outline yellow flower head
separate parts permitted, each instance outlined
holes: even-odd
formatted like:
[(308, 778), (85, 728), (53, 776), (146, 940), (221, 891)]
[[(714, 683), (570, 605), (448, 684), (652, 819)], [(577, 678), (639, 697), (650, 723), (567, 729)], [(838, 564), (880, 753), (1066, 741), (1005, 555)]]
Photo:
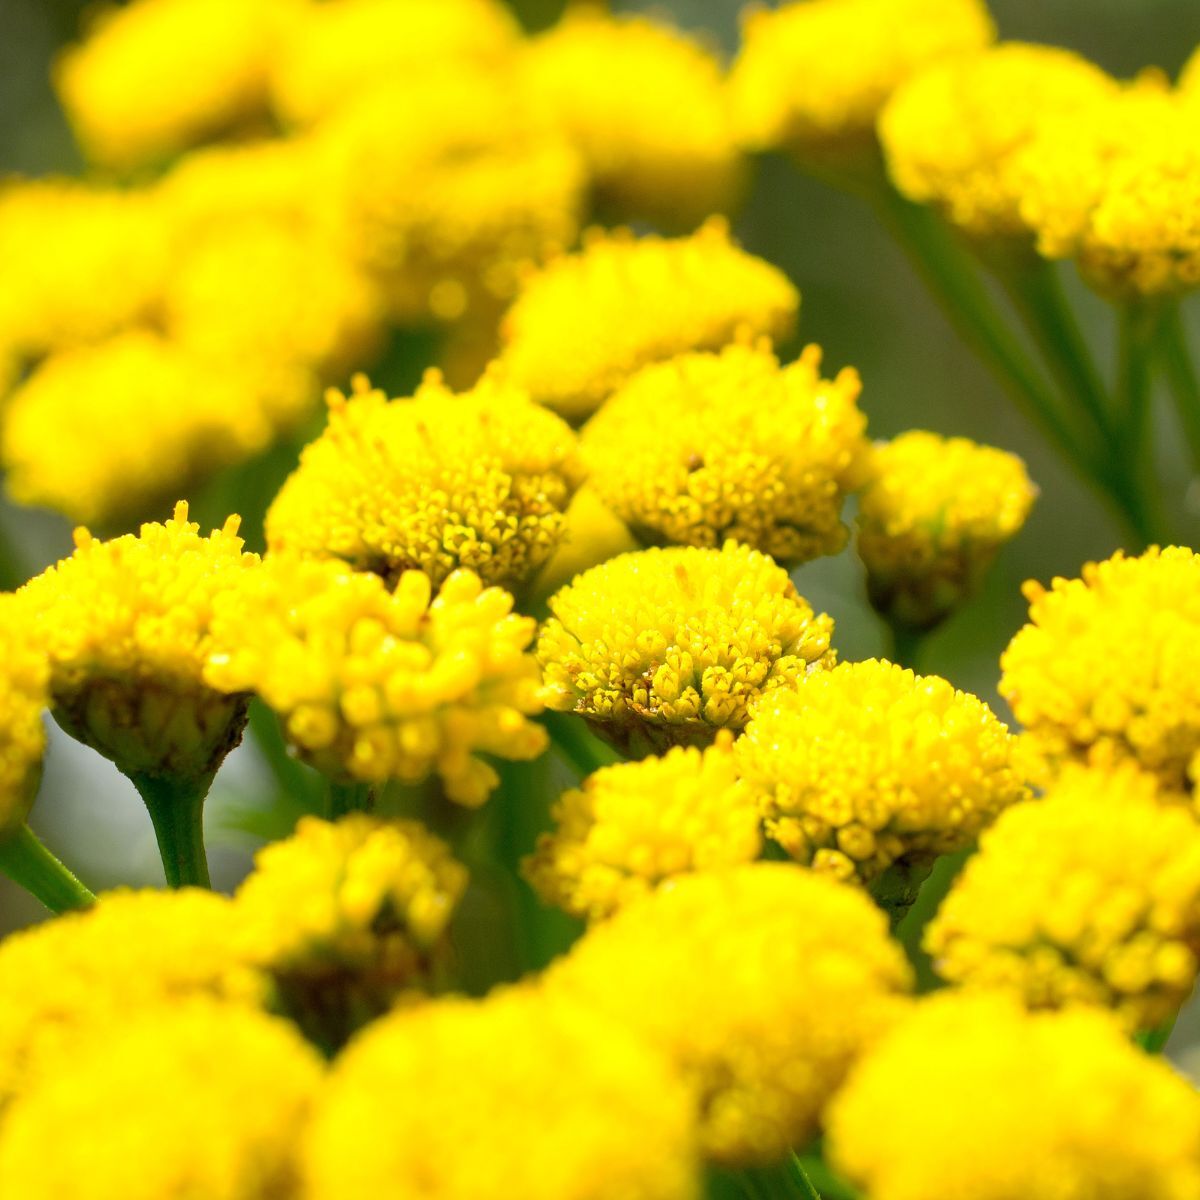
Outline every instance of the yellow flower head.
[(32, 805), (40, 779), (45, 742), (42, 714), (48, 703), (49, 666), (44, 653), (30, 636), (24, 608), (13, 597), (3, 596), (0, 600), (0, 659), (4, 663), (0, 675), (0, 839), (20, 826)]
[(886, 106), (879, 122), (879, 133), (893, 181), (901, 192), (918, 203), (933, 203), (954, 223), (977, 238), (1019, 236), (1028, 232), (1019, 212), (1023, 190), (1023, 173), (1015, 169), (1021, 152), (1050, 114), (1061, 119), (1116, 92), (1117, 86), (1110, 76), (1080, 56), (1061, 48), (1012, 42), (935, 65), (901, 87)]
[(873, 884), (887, 873), (921, 872), (936, 856), (965, 848), (1008, 806), (1027, 794), (1013, 761), (1014, 738), (983, 701), (934, 676), (921, 676), (886, 661), (843, 664), (797, 681), (793, 689), (778, 689), (760, 702), (734, 752), (745, 785), (759, 798), (768, 833), (799, 861), (843, 879)]
[(495, 993), (485, 1001), (447, 1000), (400, 1012), (371, 1026), (337, 1063), (308, 1137), (306, 1159), (309, 1200), (342, 1200), (347, 1197), (405, 1200), (420, 1194), (445, 1200), (698, 1200), (691, 1096), (656, 1051), (597, 1013), (528, 988)]
[(1200, 830), (1189, 811), (1159, 804), (1153, 778), (1128, 767), (1118, 772), (1075, 771), (1051, 788), (1046, 800), (1018, 805), (984, 835), (980, 853), (969, 860), (924, 937), (938, 973), (951, 983), (1011, 989), (1031, 1007), (1057, 1007), (1081, 1001), (1113, 1009), (1130, 1030), (1154, 1028), (1173, 1016), (1194, 986), (1200, 951)]
[(290, 27), (271, 69), (271, 98), (277, 114), (285, 121), (307, 126), (326, 117), (368, 89), (447, 66), (465, 74), (500, 65), (515, 53), (519, 30), (511, 14), (500, 0), (340, 0), (336, 3), (310, 4)]
[(1086, 564), (1080, 579), (1056, 578), (1049, 590), (1031, 580), (1023, 589), (1030, 602), (1030, 623), (1017, 633), (1002, 657), (1000, 691), (1027, 732), (1024, 739), (1045, 773), (1052, 773), (1065, 762), (1084, 762), (1104, 769), (1130, 759), (1157, 776), (1164, 788), (1184, 790), (1200, 769), (1200, 556), (1185, 548), (1154, 549), (1132, 560), (1119, 552), (1106, 562)]
[(541, 710), (537, 666), (526, 650), (534, 634), (534, 621), (512, 613), (512, 597), (500, 588), (486, 588), (469, 570), (452, 573), (432, 600), (429, 577), (415, 570), (401, 575), (393, 594), (377, 576), (353, 572), (340, 564), (273, 555), (219, 601), (212, 627), (211, 657), (205, 677), (211, 686), (233, 693), (254, 691), (284, 718), (287, 736), (303, 758), (330, 776), (380, 783), (394, 778), (415, 783), (436, 769), (452, 799), (469, 806), (482, 804), (499, 780), (479, 754), (515, 759), (535, 758), (545, 747), (545, 732), (528, 718)]
[(706, 749), (675, 747), (662, 756), (600, 769), (586, 779), (580, 788), (566, 792), (553, 807), (554, 831), (540, 837), (536, 853), (524, 862), (524, 873), (544, 900), (576, 916), (592, 919), (603, 918), (666, 881), (693, 871), (706, 871), (753, 861), (761, 851), (760, 817), (753, 795), (738, 786), (730, 733), (723, 731), (714, 745)]
[(784, 147), (800, 155), (823, 154), (836, 147), (869, 146), (878, 112), (895, 89), (927, 66), (990, 43), (995, 31), (983, 0), (799, 0), (773, 10), (750, 8), (744, 15), (741, 48), (730, 82), (735, 117), (743, 142), (755, 151)]
[(963, 438), (948, 438), (915, 430), (874, 448), (868, 468), (868, 482), (859, 499), (857, 550), (866, 568), (871, 603), (895, 624), (926, 630), (938, 624), (976, 591), (1000, 547), (1019, 532), (1038, 493), (1019, 457)]
[(222, 695), (204, 682), (203, 669), (209, 653), (210, 628), (216, 599), (259, 561), (256, 555), (243, 553), (236, 515), (208, 537), (200, 537), (199, 526), (188, 521), (187, 502), (180, 502), (166, 524), (145, 523), (138, 534), (97, 542), (85, 528), (75, 531), (75, 552), (21, 588), (33, 636), (49, 656), (52, 711), (63, 728), (116, 763), (126, 774), (201, 778), (211, 773), (240, 738), (246, 714), (246, 695)]
[(817, 616), (796, 590), (786, 571), (765, 555), (730, 541), (722, 549), (656, 548), (622, 555), (587, 571), (550, 598), (552, 617), (543, 625), (537, 647), (549, 707), (583, 715), (597, 732), (637, 756), (679, 744), (709, 744), (721, 727), (739, 731), (746, 723), (752, 701), (778, 688), (791, 688), (810, 671), (832, 665), (835, 657), (830, 647), (834, 621), (824, 614)]
[(8, 1112), (0, 1139), (0, 1192), (25, 1200), (195, 1200), (297, 1200), (300, 1195), (296, 1146), (324, 1074), (318, 1055), (287, 1022), (245, 1009), (194, 999), (181, 1006), (163, 1005), (111, 1029), (80, 1048), (79, 1054), (39, 1080)]
[(259, 117), (265, 108), (267, 69), (283, 27), (301, 7), (297, 0), (136, 0), (128, 5), (110, 8), (95, 20), (84, 41), (67, 49), (55, 65), (54, 80), (59, 97), (87, 157), (104, 165), (126, 170), (168, 157), (191, 144)]
[(459, 566), (475, 570), (485, 582), (517, 589), (531, 577), (564, 537), (564, 512), (582, 473), (572, 432), (560, 419), (530, 401), (524, 391), (492, 375), (466, 393), (453, 394), (432, 371), (412, 399), (390, 401), (358, 376), (351, 398), (331, 391), (329, 423), (324, 433), (303, 451), (299, 467), (284, 484), (267, 515), (266, 532), (270, 549), (339, 559), (392, 580), (407, 569), (423, 569), (437, 585)]
[(724, 222), (714, 218), (689, 238), (665, 239), (655, 236), (635, 238), (626, 231), (590, 233), (581, 252), (558, 258), (526, 281), (502, 325), (504, 369), (536, 398), (574, 420), (584, 419), (640, 368), (691, 350), (718, 349), (742, 333), (782, 338), (791, 330), (799, 307), (799, 294), (779, 270), (733, 245)]
[(739, 151), (735, 143), (720, 63), (705, 45), (666, 24), (640, 16), (611, 16), (590, 7), (571, 8), (557, 25), (530, 42), (521, 66), (534, 99), (557, 116), (586, 159), (601, 208), (627, 219), (663, 220), (674, 227), (690, 228), (710, 214), (727, 209), (739, 193), (743, 174)]
[(728, 870), (685, 876), (629, 905), (607, 921), (596, 924), (547, 977), (547, 987), (576, 998), (617, 1019), (668, 1054), (699, 1094), (702, 1141), (710, 1159), (732, 1165), (771, 1160), (811, 1137), (820, 1110), (865, 1044), (885, 1027), (910, 979), (899, 945), (888, 939), (884, 916), (859, 892), (790, 864), (760, 863)]
[(782, 368), (767, 344), (729, 346), (718, 354), (690, 354), (641, 370), (619, 389), (587, 425), (580, 443), (595, 491), (643, 541), (719, 547), (728, 537), (754, 547), (784, 563), (799, 562), (841, 550), (848, 536), (839, 514), (845, 492), (859, 483), (869, 448), (863, 435), (867, 420), (855, 404), (861, 387), (857, 372), (847, 367), (832, 381), (820, 378), (821, 349), (810, 345), (797, 362)]
[(827, 1143), (835, 1165), (875, 1200), (926, 1200), (935, 1194), (963, 1200), (1101, 1200), (1187, 1200), (1200, 1192), (1200, 1097), (1167, 1063), (1141, 1052), (1102, 1014), (1084, 1011), (1030, 1015), (1005, 996), (945, 993), (916, 1006), (860, 1063), (830, 1109)]

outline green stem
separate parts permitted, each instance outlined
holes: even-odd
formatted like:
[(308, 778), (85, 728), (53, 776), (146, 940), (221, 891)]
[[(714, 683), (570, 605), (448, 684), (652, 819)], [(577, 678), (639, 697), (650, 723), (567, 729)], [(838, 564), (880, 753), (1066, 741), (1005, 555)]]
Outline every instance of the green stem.
[(894, 663), (915, 671), (927, 631), (919, 630), (889, 620), (888, 625), (890, 660)]
[(168, 885), (174, 888), (188, 886), (211, 887), (203, 834), (203, 807), (213, 779), (212, 774), (196, 779), (177, 779), (160, 775), (135, 774), (130, 777), (146, 805), (153, 824)]
[(249, 703), (249, 728), (254, 742), (271, 771), (280, 792), (300, 800), (306, 812), (321, 812), (322, 800), (320, 787), (321, 777), (290, 754), (276, 713), (256, 698)]
[(351, 813), (371, 811), (374, 806), (374, 793), (371, 785), (358, 782), (346, 782), (330, 779), (328, 785), (326, 800), (326, 815), (330, 821)]
[(1159, 331), (1158, 354), (1176, 403), (1178, 413), (1191, 453), (1195, 470), (1200, 473), (1200, 381), (1191, 358), (1178, 302), (1173, 302), (1165, 309)]
[(554, 745), (582, 778), (619, 760), (616, 752), (589, 732), (583, 718), (572, 714), (548, 711), (543, 714), (542, 719)]
[(35, 897), (50, 911), (56, 914), (90, 906), (95, 900), (95, 896), (40, 840), (25, 823), (0, 843), (0, 871)]
[(813, 1186), (798, 1158), (792, 1153), (785, 1161), (775, 1166), (759, 1168), (746, 1168), (736, 1173), (736, 1177), (745, 1194), (758, 1200), (821, 1200), (820, 1195)]
[(1149, 1054), (1158, 1054), (1162, 1053), (1174, 1029), (1179, 1014), (1176, 1014), (1156, 1028), (1139, 1032), (1135, 1037), (1135, 1041)]

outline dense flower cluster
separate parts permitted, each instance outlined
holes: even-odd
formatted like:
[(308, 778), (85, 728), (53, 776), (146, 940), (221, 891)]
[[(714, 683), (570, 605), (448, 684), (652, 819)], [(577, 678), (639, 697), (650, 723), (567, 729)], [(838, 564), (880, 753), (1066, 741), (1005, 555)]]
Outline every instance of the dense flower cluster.
[(20, 825), (32, 804), (40, 778), (40, 768), (46, 740), (40, 717), (48, 702), (48, 663), (43, 653), (27, 636), (23, 610), (17, 601), (7, 596), (0, 599), (0, 660), (4, 664), (0, 676), (0, 842)]

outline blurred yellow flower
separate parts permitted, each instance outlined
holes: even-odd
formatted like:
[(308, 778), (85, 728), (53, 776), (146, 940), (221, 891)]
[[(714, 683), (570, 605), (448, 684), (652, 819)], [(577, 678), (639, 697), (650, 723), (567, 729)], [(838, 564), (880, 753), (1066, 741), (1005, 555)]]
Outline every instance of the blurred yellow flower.
[(26, 611), (14, 597), (3, 595), (0, 599), (0, 661), (4, 662), (0, 676), (0, 841), (23, 823), (33, 802), (40, 779), (45, 743), (42, 715), (49, 702), (48, 687), (49, 663), (35, 640), (30, 637)]

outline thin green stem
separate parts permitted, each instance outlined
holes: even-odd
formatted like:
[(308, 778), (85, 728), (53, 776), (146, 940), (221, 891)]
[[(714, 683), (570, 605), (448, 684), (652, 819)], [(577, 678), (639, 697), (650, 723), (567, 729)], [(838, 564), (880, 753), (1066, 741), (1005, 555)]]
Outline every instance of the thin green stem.
[(35, 897), (53, 914), (89, 907), (95, 900), (95, 896), (40, 840), (25, 823), (0, 843), (0, 871)]
[(820, 1153), (811, 1153), (796, 1157), (811, 1185), (824, 1200), (862, 1200), (860, 1193), (831, 1169), (826, 1163)]
[(758, 1168), (746, 1168), (736, 1173), (736, 1177), (746, 1196), (761, 1200), (821, 1200), (820, 1195), (812, 1184), (798, 1158), (793, 1154), (789, 1154), (787, 1159), (775, 1166)]
[(331, 820), (356, 812), (370, 812), (374, 806), (374, 790), (369, 784), (357, 782), (347, 782), (329, 779), (326, 797), (326, 816)]
[(213, 779), (212, 774), (196, 779), (177, 779), (160, 775), (134, 774), (130, 777), (146, 805), (153, 824), (168, 885), (174, 888), (189, 886), (211, 887), (203, 833), (203, 807)]
[(543, 714), (542, 720), (554, 745), (582, 778), (619, 760), (616, 752), (589, 732), (582, 717), (571, 714), (548, 711)]
[(1189, 351), (1179, 303), (1174, 301), (1165, 309), (1160, 326), (1157, 346), (1159, 361), (1165, 373), (1192, 456), (1194, 470), (1200, 473), (1200, 381)]
[(1174, 1029), (1179, 1014), (1177, 1014), (1155, 1028), (1139, 1032), (1135, 1037), (1136, 1042), (1149, 1054), (1158, 1054), (1162, 1053)]
[(321, 776), (307, 768), (290, 754), (276, 714), (258, 699), (252, 699), (249, 709), (249, 729), (254, 742), (271, 771), (280, 792), (300, 800), (305, 811), (320, 812), (322, 803)]

